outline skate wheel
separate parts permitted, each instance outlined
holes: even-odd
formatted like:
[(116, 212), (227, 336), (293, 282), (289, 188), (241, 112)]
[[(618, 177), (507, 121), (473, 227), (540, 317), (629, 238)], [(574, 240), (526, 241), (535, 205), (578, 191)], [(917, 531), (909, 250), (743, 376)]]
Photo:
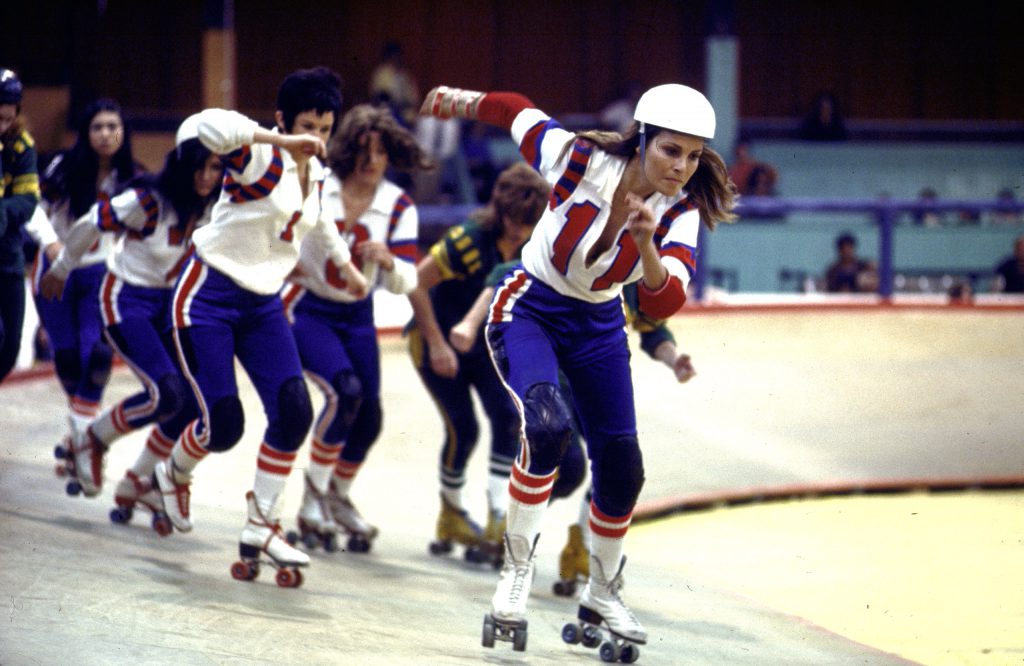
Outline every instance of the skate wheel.
[(54, 456), (56, 459), (63, 460), (67, 457), (68, 450), (62, 445), (59, 444), (54, 447)]
[(119, 506), (110, 510), (109, 515), (111, 522), (115, 524), (126, 524), (130, 522), (133, 516), (133, 511), (131, 507), (125, 507)]
[(155, 514), (152, 519), (151, 524), (153, 530), (161, 537), (165, 537), (171, 534), (173, 530), (173, 527), (169, 519), (166, 515), (159, 515)]
[(302, 581), (301, 573), (297, 569), (287, 568), (281, 568), (276, 572), (275, 581), (279, 587), (288, 588), (296, 588), (300, 586)]
[(640, 650), (638, 646), (631, 644), (627, 644), (622, 647), (619, 659), (624, 663), (635, 663), (639, 658), (640, 654)]
[(474, 547), (470, 547), (465, 550), (464, 557), (465, 560), (470, 563), (479, 564), (487, 561), (486, 554)]
[(582, 644), (588, 648), (592, 648), (596, 647), (601, 643), (602, 639), (601, 632), (592, 626), (587, 626), (583, 628), (582, 637)]
[(582, 633), (578, 625), (570, 623), (566, 623), (563, 627), (561, 634), (562, 639), (565, 643), (574, 645), (580, 643), (582, 639)]
[(312, 532), (308, 532), (303, 535), (301, 540), (307, 551), (311, 551), (315, 550), (320, 541), (317, 534)]
[(527, 629), (524, 622), (523, 626), (512, 629), (513, 649), (515, 651), (521, 652), (525, 651), (527, 642)]
[(331, 553), (336, 552), (337, 548), (337, 540), (336, 535), (332, 534), (327, 534), (323, 539), (323, 548), (325, 552)]
[(286, 535), (286, 540), (289, 545), (295, 546), (299, 539), (298, 533), (294, 531), (288, 531)]
[(482, 641), (482, 646), (488, 648), (493, 648), (495, 643), (495, 623), (491, 615), (485, 615), (483, 620)]
[(80, 483), (76, 480), (71, 480), (67, 482), (65, 489), (66, 493), (70, 496), (77, 496), (82, 492), (82, 488)]
[(600, 658), (605, 662), (613, 662), (618, 661), (621, 652), (619, 646), (615, 643), (611, 641), (607, 641), (601, 644), (599, 651)]
[(429, 550), (430, 554), (437, 556), (449, 554), (453, 548), (451, 541), (434, 541), (429, 543)]
[(576, 591), (576, 580), (558, 580), (553, 585), (553, 593), (558, 596), (569, 597), (574, 595)]
[(360, 535), (351, 535), (348, 541), (347, 545), (348, 551), (359, 553), (365, 553), (370, 550), (371, 544), (366, 538)]
[(258, 574), (258, 564), (241, 561), (236, 561), (231, 567), (231, 574), (234, 579), (242, 581), (251, 581), (255, 579)]

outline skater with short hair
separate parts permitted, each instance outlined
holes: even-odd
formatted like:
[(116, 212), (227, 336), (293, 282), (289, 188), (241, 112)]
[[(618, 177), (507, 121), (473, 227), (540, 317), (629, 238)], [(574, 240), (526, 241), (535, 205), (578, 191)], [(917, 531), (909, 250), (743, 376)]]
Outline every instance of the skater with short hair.
[(167, 458), (178, 435), (196, 417), (193, 395), (178, 365), (170, 321), (173, 286), (191, 252), (191, 233), (209, 221), (210, 210), (219, 193), (223, 171), (222, 161), (199, 142), (195, 123), (185, 123), (176, 131), (176, 146), (167, 153), (162, 171), (135, 178), (124, 192), (95, 204), (69, 229), (58, 257), (40, 280), (40, 295), (49, 300), (61, 297), (69, 274), (104, 234), (118, 236), (100, 287), (100, 309), (106, 339), (142, 382), (143, 390), (118, 402), (93, 419), (73, 442), (76, 481), (87, 496), (96, 495), (102, 487), (104, 455), (111, 444), (125, 434), (152, 424), (146, 445), (115, 491), (116, 508), (110, 515), (115, 522), (127, 522), (136, 504), (141, 504), (154, 513), (154, 528), (164, 536), (171, 531), (150, 478), (157, 462)]
[(580, 597), (579, 620), (589, 625), (607, 627), (614, 638), (610, 650), (646, 643), (647, 633), (619, 596), (624, 562), (623, 543), (644, 476), (636, 423), (621, 295), (622, 284), (639, 281), (639, 309), (654, 317), (665, 318), (682, 307), (693, 271), (699, 225), (732, 219), (736, 192), (721, 158), (704, 143), (714, 135), (715, 115), (709, 101), (698, 91), (676, 83), (650, 88), (638, 101), (632, 127), (623, 135), (605, 132), (569, 133), (522, 94), (503, 92), (486, 93), (443, 87), (432, 89), (421, 108), (424, 114), (477, 120), (509, 129), (524, 158), (554, 185), (551, 201), (523, 252), (522, 266), (509, 274), (495, 293), (486, 330), (491, 357), (514, 395), (523, 419), (523, 441), (511, 475), (504, 567), (484, 627), (484, 645), (492, 645), (495, 638), (512, 640), (516, 649), (525, 649), (526, 604), (533, 575), (533, 553), (559, 462), (571, 435), (572, 412), (558, 391), (558, 369), (564, 370), (572, 388), (591, 463), (593, 494), (589, 518), (592, 535), (590, 578)]
[(196, 466), (211, 452), (227, 452), (243, 437), (245, 425), (234, 369), (236, 356), (252, 381), (267, 416), (252, 490), (247, 493), (248, 518), (240, 538), (240, 559), (232, 568), (232, 576), (243, 581), (255, 578), (262, 558), (278, 569), (277, 583), (293, 587), (303, 580), (297, 568), (309, 564), (309, 556), (287, 544), (276, 517), (277, 503), (314, 415), (296, 347), (278, 292), (298, 261), (300, 242), (314, 232), (330, 261), (353, 294), (364, 295), (367, 282), (351, 263), (348, 248), (324, 214), (321, 197), (327, 173), (320, 162), (341, 108), (340, 77), (323, 67), (289, 73), (279, 88), (274, 130), (267, 130), (239, 112), (210, 108), (189, 119), (197, 124), (199, 139), (210, 151), (223, 157), (226, 170), (220, 196), (211, 213), (211, 222), (193, 233), (194, 253), (179, 278), (173, 300), (172, 322), (179, 360), (196, 398), (199, 414), (175, 442), (169, 461), (158, 463), (154, 472), (170, 520), (179, 531), (192, 530), (189, 486)]
[[(382, 428), (380, 355), (371, 293), (352, 295), (328, 258), (322, 245), (308, 240), (302, 244), (299, 266), (282, 295), (305, 373), (322, 390), (325, 400), (314, 426), (303, 499), (298, 518), (299, 536), (309, 548), (319, 544), (332, 551), (338, 526), (349, 535), (348, 550), (363, 552), (369, 550), (379, 530), (364, 519), (350, 499), (350, 488)], [(349, 246), (354, 266), (371, 286), (379, 284), (393, 294), (406, 294), (415, 288), (418, 211), (410, 195), (386, 177), (390, 169), (408, 173), (433, 167), (411, 133), (399, 124), (388, 109), (364, 104), (347, 111), (327, 149), (331, 172), (324, 185), (323, 202), (326, 217)]]

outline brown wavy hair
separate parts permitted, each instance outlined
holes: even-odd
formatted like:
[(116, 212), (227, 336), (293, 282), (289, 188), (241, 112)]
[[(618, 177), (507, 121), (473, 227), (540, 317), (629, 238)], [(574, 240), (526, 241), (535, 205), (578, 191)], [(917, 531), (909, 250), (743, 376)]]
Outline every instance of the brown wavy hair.
[[(719, 221), (731, 222), (738, 217), (732, 212), (739, 198), (738, 190), (729, 177), (725, 162), (718, 153), (706, 145), (701, 155), (697, 169), (688, 183), (684, 187), (689, 199), (695, 204), (705, 225), (712, 231)], [(577, 136), (593, 143), (604, 152), (629, 159), (635, 155), (640, 144), (639, 123), (635, 122), (625, 133), (596, 130), (580, 132)], [(648, 145), (658, 133), (667, 130), (648, 124), (646, 130)]]
[(508, 218), (525, 225), (534, 225), (541, 216), (550, 196), (550, 185), (540, 174), (524, 162), (516, 162), (500, 173), (492, 190), (491, 199), (485, 207), (476, 210), (469, 216), (481, 227), (487, 229), (496, 229), (500, 233), (504, 219)]
[(434, 165), (409, 131), (398, 123), (388, 108), (362, 104), (354, 107), (345, 114), (328, 146), (328, 164), (341, 180), (355, 171), (359, 158), (367, 148), (362, 138), (372, 131), (378, 131), (389, 159), (389, 166), (399, 171), (430, 170)]

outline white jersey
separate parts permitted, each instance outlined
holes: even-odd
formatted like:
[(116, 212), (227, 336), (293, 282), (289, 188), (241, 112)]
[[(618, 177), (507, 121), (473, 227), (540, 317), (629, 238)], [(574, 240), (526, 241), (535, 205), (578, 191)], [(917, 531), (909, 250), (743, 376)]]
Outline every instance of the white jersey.
[[(66, 197), (56, 202), (47, 201), (45, 196), (39, 203), (33, 216), (25, 226), (27, 233), (42, 248), (58, 241), (64, 243), (77, 220), (73, 216), (70, 209), (70, 198)], [(95, 245), (89, 247), (78, 262), (75, 267), (90, 266), (106, 260), (113, 248), (116, 240), (113, 236), (103, 235), (96, 239)], [(116, 171), (108, 175), (98, 186), (98, 201), (106, 201), (116, 193), (118, 181)], [(54, 171), (63, 159), (64, 155), (57, 155), (47, 168), (45, 172), (50, 173)]]
[[(521, 110), (514, 120), (511, 133), (526, 160), (553, 185), (550, 202), (522, 252), (523, 265), (528, 272), (562, 294), (589, 302), (604, 302), (619, 296), (623, 285), (640, 280), (644, 275), (638, 249), (624, 227), (614, 243), (588, 266), (585, 259), (609, 222), (613, 196), (627, 165), (626, 158), (609, 155), (585, 140), (577, 140), (566, 150), (574, 135), (537, 108)], [(699, 226), (699, 211), (687, 200), (685, 191), (678, 196), (668, 197), (656, 192), (645, 200), (660, 222), (654, 240), (666, 270), (681, 280), (684, 291), (693, 274)]]
[(220, 109), (208, 109), (197, 114), (199, 138), (206, 147), (223, 158), (225, 173), (221, 194), (212, 211), (210, 223), (195, 232), (193, 239), (197, 255), (206, 263), (229, 277), (242, 288), (264, 295), (276, 293), (297, 263), (300, 243), (311, 231), (339, 267), (350, 260), (348, 248), (338, 236), (333, 223), (322, 216), (321, 197), (326, 171), (315, 157), (309, 159), (309, 194), (303, 199), (297, 165), (290, 153), (270, 144), (254, 144), (254, 134), (258, 126), (256, 122), (237, 112)]
[[(415, 289), (417, 281), (416, 265), (418, 224), (418, 212), (412, 199), (398, 186), (387, 180), (380, 181), (369, 207), (352, 226), (347, 223), (342, 196), (343, 183), (332, 173), (325, 183), (323, 193), (324, 216), (333, 222), (352, 253), (352, 260), (372, 287), (379, 284), (394, 294), (407, 294)], [(323, 245), (308, 237), (302, 244), (300, 258), (300, 272), (292, 281), (325, 299), (349, 303), (359, 300), (345, 289), (345, 281), (341, 278), (339, 269), (332, 261)], [(395, 257), (393, 270), (382, 270), (376, 262), (362, 263), (357, 253), (358, 244), (369, 240), (384, 243)]]
[[(76, 224), (65, 239), (64, 248), (51, 269), (58, 276), (65, 277), (67, 272), (78, 265), (86, 249), (104, 232), (120, 232), (116, 245), (107, 260), (108, 270), (123, 281), (136, 286), (155, 288), (172, 288), (191, 251), (191, 228), (180, 229), (175, 209), (155, 190), (145, 187), (132, 187), (109, 200), (97, 202)], [(193, 228), (199, 228), (209, 221), (209, 206)]]

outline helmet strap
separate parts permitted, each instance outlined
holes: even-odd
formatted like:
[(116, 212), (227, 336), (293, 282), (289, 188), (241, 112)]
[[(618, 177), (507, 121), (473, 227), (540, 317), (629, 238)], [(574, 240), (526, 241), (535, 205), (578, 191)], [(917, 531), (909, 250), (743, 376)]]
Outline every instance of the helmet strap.
[(641, 122), (639, 131), (640, 137), (640, 146), (639, 144), (641, 165), (644, 165), (645, 161), (646, 151), (646, 142), (645, 123)]

